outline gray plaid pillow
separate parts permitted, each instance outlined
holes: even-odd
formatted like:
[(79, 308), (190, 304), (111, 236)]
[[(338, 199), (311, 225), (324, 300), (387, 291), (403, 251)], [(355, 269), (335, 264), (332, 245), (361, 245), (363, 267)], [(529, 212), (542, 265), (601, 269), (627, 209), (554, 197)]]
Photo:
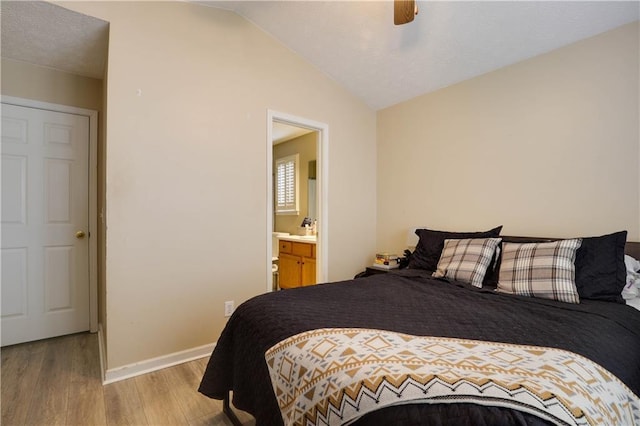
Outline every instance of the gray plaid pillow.
[(469, 283), (477, 287), (482, 287), (483, 280), (497, 247), (501, 243), (501, 238), (480, 238), (476, 239), (449, 239), (445, 240), (443, 249), (436, 270), (432, 275), (435, 277), (444, 277), (463, 282)]
[(569, 239), (552, 242), (540, 243), (503, 243), (499, 280), (497, 288), (498, 292), (534, 297), (550, 299), (570, 303), (579, 303), (579, 297), (575, 281), (575, 263), (576, 251), (581, 246), (582, 239)]

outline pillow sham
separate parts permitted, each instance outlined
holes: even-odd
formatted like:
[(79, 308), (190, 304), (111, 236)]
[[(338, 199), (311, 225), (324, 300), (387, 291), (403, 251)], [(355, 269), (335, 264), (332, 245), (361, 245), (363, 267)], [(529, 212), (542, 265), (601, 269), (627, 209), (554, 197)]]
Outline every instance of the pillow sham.
[(575, 280), (575, 263), (576, 253), (581, 244), (581, 239), (569, 239), (552, 242), (540, 243), (503, 243), (502, 254), (497, 291), (511, 294), (550, 299), (570, 303), (579, 303), (579, 295), (577, 291)]
[(481, 288), (488, 268), (492, 265), (496, 249), (501, 242), (501, 238), (484, 238), (482, 239), (448, 239), (444, 241), (444, 246), (436, 270), (432, 275), (435, 277), (444, 277), (459, 281), (468, 283), (476, 287)]
[(581, 299), (588, 299), (624, 303), (621, 293), (626, 284), (625, 247), (627, 235), (627, 230), (596, 237), (583, 238), (581, 247), (577, 250), (575, 262), (576, 272), (576, 287)]
[(483, 287), (496, 289), (498, 283), (500, 266), (502, 258), (501, 253), (501, 246), (507, 243), (537, 243), (558, 241), (555, 239), (536, 237), (507, 236), (506, 236), (501, 236), (502, 242), (496, 253), (495, 265), (493, 269), (489, 269), (483, 283)]
[(415, 269), (424, 269), (430, 271), (436, 271), (438, 262), (440, 258), (444, 245), (445, 239), (493, 238), (498, 237), (502, 229), (502, 225), (490, 230), (482, 232), (454, 232), (425, 229), (416, 229), (415, 233), (419, 238), (418, 243), (409, 263), (408, 267)]

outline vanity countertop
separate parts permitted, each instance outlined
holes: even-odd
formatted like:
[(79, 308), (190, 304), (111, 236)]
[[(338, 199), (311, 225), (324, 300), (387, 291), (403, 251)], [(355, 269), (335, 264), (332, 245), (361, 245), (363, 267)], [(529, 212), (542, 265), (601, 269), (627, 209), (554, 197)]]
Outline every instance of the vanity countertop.
[(317, 236), (304, 236), (292, 235), (288, 235), (286, 236), (282, 236), (276, 237), (280, 240), (298, 242), (302, 242), (312, 244), (316, 244), (317, 240)]

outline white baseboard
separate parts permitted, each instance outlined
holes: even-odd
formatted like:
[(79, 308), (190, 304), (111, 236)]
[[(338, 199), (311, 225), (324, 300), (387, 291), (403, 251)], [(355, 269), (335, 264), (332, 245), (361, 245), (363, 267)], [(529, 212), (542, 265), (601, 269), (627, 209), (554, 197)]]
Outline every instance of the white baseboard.
[(169, 367), (204, 357), (210, 356), (216, 344), (213, 343), (178, 352), (134, 363), (120, 367), (106, 370), (104, 374), (103, 385), (123, 380)]

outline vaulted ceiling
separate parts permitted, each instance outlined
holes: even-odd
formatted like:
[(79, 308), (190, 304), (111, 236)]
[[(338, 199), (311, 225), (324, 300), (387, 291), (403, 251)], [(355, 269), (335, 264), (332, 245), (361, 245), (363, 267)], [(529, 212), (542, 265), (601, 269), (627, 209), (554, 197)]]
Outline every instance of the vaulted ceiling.
[[(252, 22), (314, 65), (374, 109), (379, 109), (526, 59), (640, 19), (640, 3), (636, 1), (510, 1), (418, 1), (420, 11), (414, 22), (401, 26), (393, 26), (393, 5), (391, 1), (196, 1), (201, 5), (231, 10)], [(2, 25), (2, 56), (96, 78), (102, 78), (106, 61), (108, 22), (73, 12), (47, 2), (11, 1), (0, 2)]]
[(230, 9), (251, 21), (313, 64), (376, 110), (411, 98), (538, 55), (640, 19), (640, 2), (611, 1), (418, 1), (419, 13), (413, 22), (400, 26), (393, 26), (393, 1), (201, 1), (206, 5)]

